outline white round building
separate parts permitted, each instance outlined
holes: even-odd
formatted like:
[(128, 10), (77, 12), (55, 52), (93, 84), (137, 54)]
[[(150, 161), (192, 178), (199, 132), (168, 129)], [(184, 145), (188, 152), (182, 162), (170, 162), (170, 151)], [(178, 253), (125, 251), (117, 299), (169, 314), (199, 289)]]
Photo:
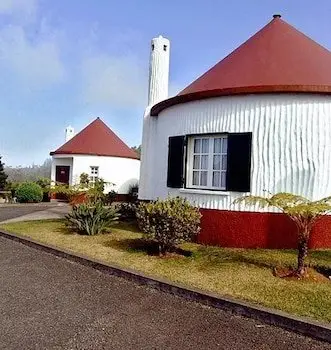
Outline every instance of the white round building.
[[(282, 20), (279, 15), (275, 15), (272, 21), (238, 48), (191, 84), (175, 97), (168, 98), (166, 89), (161, 87), (155, 95), (150, 91), (151, 96), (144, 120), (142, 155), (139, 197), (144, 200), (152, 200), (169, 196), (183, 196), (202, 209), (202, 229), (199, 240), (205, 243), (236, 247), (266, 247), (271, 248), (294, 247), (296, 242), (293, 223), (281, 214), (235, 205), (232, 201), (243, 195), (250, 194), (263, 196), (269, 193), (290, 192), (316, 200), (331, 194), (331, 52), (321, 46)], [(168, 84), (168, 74), (169, 50), (160, 50), (156, 53), (154, 44), (152, 50), (150, 85), (156, 90), (155, 86)], [(331, 246), (331, 217), (321, 220), (312, 237), (311, 246), (318, 247)]]
[(89, 176), (90, 182), (94, 183), (98, 178), (102, 178), (106, 182), (105, 193), (113, 190), (117, 192), (119, 199), (125, 199), (129, 191), (131, 186), (137, 186), (139, 181), (140, 163), (138, 154), (128, 146), (98, 117), (75, 136), (73, 127), (66, 128), (66, 143), (50, 154), (52, 157), (52, 164), (51, 179), (53, 183), (59, 183), (73, 185), (79, 184), (81, 174), (85, 173)]

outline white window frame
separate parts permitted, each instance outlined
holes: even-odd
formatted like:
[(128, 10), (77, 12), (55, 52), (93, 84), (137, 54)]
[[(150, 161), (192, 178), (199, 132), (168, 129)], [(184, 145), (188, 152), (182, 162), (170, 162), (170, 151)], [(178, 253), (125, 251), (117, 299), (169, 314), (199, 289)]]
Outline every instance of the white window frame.
[[(217, 186), (212, 186), (213, 176), (213, 156), (215, 155), (213, 147), (215, 146), (213, 141), (215, 138), (228, 139), (227, 134), (212, 134), (208, 135), (200, 135), (188, 136), (187, 148), (187, 152), (186, 177), (186, 188), (206, 190), (226, 191), (226, 179), (225, 182), (225, 186), (215, 187)], [(209, 139), (208, 163), (207, 176), (207, 186), (193, 185), (193, 173), (194, 149), (194, 141), (197, 139)], [(222, 169), (222, 155), (228, 155), (227, 148), (226, 146), (226, 153), (222, 148), (220, 155), (221, 155), (220, 172), (226, 174), (227, 169)], [(207, 154), (206, 152), (202, 154)]]
[(93, 185), (99, 177), (99, 166), (90, 166), (90, 181)]

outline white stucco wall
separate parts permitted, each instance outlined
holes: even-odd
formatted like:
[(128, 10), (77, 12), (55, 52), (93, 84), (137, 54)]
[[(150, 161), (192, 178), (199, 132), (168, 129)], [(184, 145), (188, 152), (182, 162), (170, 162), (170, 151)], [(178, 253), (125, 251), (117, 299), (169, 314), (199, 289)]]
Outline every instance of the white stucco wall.
[[(90, 174), (90, 167), (95, 166), (99, 167), (99, 177), (110, 183), (114, 183), (116, 186), (108, 186), (105, 188), (105, 192), (109, 192), (110, 190), (114, 190), (120, 194), (127, 194), (130, 186), (139, 183), (140, 161), (136, 159), (123, 158), (117, 157), (91, 156), (83, 155), (76, 155), (72, 157), (70, 177), (70, 184), (78, 184), (80, 180), (80, 174), (85, 173)], [(53, 156), (52, 169), (54, 168), (54, 176), (52, 171), (52, 180), (55, 179), (55, 165), (70, 165), (68, 164), (64, 164), (65, 157), (69, 157), (71, 156), (56, 155)], [(69, 158), (65, 161), (69, 162)]]
[(69, 181), (69, 183), (72, 183), (73, 175), (73, 158), (72, 156), (62, 155), (58, 155), (56, 156), (52, 156), (51, 176), (51, 181), (54, 182), (56, 181), (56, 166), (70, 166)]
[(167, 173), (168, 137), (189, 134), (235, 132), (252, 132), (251, 195), (265, 195), (267, 191), (274, 193), (281, 191), (296, 193), (315, 200), (331, 194), (331, 97), (311, 94), (270, 94), (265, 95), (230, 96), (208, 99), (176, 105), (161, 112), (158, 117), (145, 116), (143, 139), (143, 151), (139, 199), (150, 199), (163, 198), (169, 195), (179, 195), (187, 197), (190, 201), (204, 208), (232, 210), (249, 210), (256, 209), (232, 204), (234, 200), (242, 193), (197, 191), (166, 188)]

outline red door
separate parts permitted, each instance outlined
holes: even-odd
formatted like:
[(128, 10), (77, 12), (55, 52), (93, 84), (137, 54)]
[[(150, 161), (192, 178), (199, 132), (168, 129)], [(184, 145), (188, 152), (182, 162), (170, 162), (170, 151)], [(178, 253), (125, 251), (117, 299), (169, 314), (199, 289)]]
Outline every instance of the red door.
[(56, 166), (56, 176), (55, 181), (58, 183), (65, 184), (69, 184), (70, 166)]

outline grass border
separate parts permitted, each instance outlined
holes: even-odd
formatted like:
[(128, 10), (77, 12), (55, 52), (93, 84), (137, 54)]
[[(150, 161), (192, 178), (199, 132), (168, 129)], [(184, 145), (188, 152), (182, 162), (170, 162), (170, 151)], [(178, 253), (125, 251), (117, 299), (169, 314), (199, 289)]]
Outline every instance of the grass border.
[(30, 238), (20, 236), (0, 229), (0, 236), (20, 243), (28, 246), (77, 263), (86, 266), (91, 267), (103, 273), (127, 279), (136, 283), (143, 285), (193, 301), (229, 312), (238, 315), (255, 319), (270, 325), (279, 327), (319, 340), (325, 341), (331, 344), (331, 325), (315, 321), (302, 317), (293, 316), (287, 313), (277, 310), (260, 306), (253, 305), (244, 301), (240, 301), (227, 297), (220, 297), (217, 293), (208, 292), (195, 288), (190, 288), (179, 283), (175, 283), (165, 279), (147, 275), (135, 270), (124, 268), (114, 264), (108, 264), (98, 260), (66, 250), (42, 243)]

